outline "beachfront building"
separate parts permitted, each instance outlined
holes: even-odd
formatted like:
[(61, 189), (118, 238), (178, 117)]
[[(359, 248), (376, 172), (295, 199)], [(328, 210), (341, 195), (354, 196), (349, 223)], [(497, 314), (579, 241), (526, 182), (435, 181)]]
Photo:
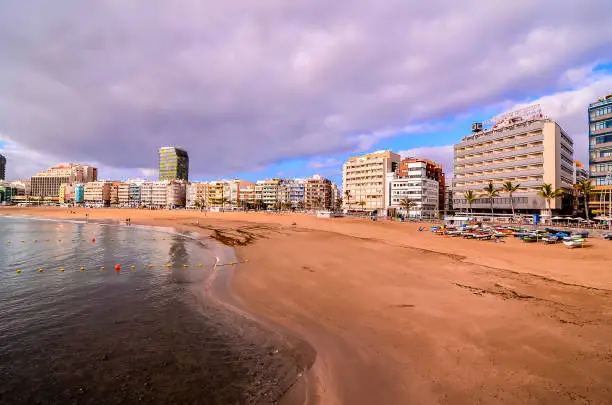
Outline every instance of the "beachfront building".
[(191, 183), (186, 186), (186, 207), (190, 209), (203, 209), (208, 207), (208, 184), (204, 183), (196, 182), (198, 183)]
[(75, 201), (75, 189), (74, 185), (64, 183), (60, 185), (59, 194), (59, 203), (62, 204), (73, 204)]
[(155, 208), (167, 208), (168, 199), (167, 198), (169, 181), (160, 181), (152, 183), (151, 192), (151, 206)]
[(0, 155), (0, 180), (5, 180), (6, 178), (6, 158), (2, 155)]
[(344, 193), (349, 192), (350, 198), (344, 196), (343, 205), (345, 209), (358, 210), (369, 212), (376, 212), (380, 215), (385, 215), (385, 210), (389, 193), (387, 178), (387, 173), (396, 171), (399, 165), (401, 159), (399, 155), (387, 150), (388, 151), (379, 151), (360, 156), (351, 157), (343, 166), (343, 178), (342, 189)]
[(428, 159), (411, 157), (407, 157), (402, 159), (396, 172), (398, 177), (417, 178), (422, 178), (421, 175), (423, 164), (425, 168), (425, 178), (431, 179), (437, 181), (439, 194), (438, 199), (438, 210), (443, 213), (444, 209), (444, 192), (446, 184), (444, 171), (441, 164)]
[(142, 184), (146, 183), (146, 181), (141, 179), (129, 179), (119, 184), (118, 195), (119, 205), (123, 207), (128, 207), (135, 208), (141, 206), (141, 190)]
[(452, 182), (451, 184), (447, 184), (444, 189), (444, 195), (443, 214), (446, 216), (451, 216), (454, 214), (453, 199), (453, 191)]
[(4, 204), (8, 203), (15, 202), (15, 197), (17, 196), (18, 192), (17, 188), (13, 186), (11, 182), (0, 180), (0, 203)]
[(314, 176), (305, 180), (304, 195), (304, 208), (314, 210), (321, 209), (331, 209), (333, 201), (332, 198), (332, 192), (331, 181), (318, 175), (314, 175)]
[(287, 207), (291, 206), (291, 208), (303, 208), (305, 195), (306, 179), (297, 178), (295, 179), (286, 179), (282, 181), (280, 185), (279, 196), (280, 201)]
[(261, 180), (256, 182), (255, 187), (255, 197), (256, 201), (261, 201), (266, 208), (271, 209), (277, 206), (281, 202), (280, 199), (283, 181), (280, 179), (269, 179), (265, 180)]
[(84, 183), (97, 181), (97, 168), (91, 166), (72, 163), (61, 163), (36, 174), (30, 178), (31, 196), (44, 198), (50, 201), (59, 201), (59, 189), (62, 184)]
[(226, 206), (228, 202), (224, 199), (225, 197), (225, 192), (226, 182), (222, 181), (214, 181), (208, 183), (208, 197), (209, 207), (222, 208)]
[[(565, 192), (563, 197), (551, 201), (551, 210), (571, 212), (572, 206), (573, 170), (573, 140), (555, 121), (543, 116), (539, 106), (531, 106), (493, 118), (494, 126), (490, 129), (482, 129), (482, 123), (473, 124), (473, 134), (463, 138), (461, 142), (454, 146), (454, 195), (453, 204), (455, 210), (467, 211), (470, 207), (464, 195), (469, 189), (479, 197), (472, 204), (472, 212), (490, 212), (491, 200), (481, 196), (490, 181), (497, 189), (501, 189), (503, 182), (509, 181), (521, 187), (512, 195), (515, 212), (548, 214), (546, 200), (536, 194), (543, 184), (551, 184), (553, 189), (560, 189)], [(511, 213), (511, 204), (509, 196), (500, 191), (500, 196), (493, 198), (493, 210), (498, 213)]]
[(590, 177), (592, 179), (595, 191), (589, 201), (589, 207), (593, 210), (596, 215), (604, 216), (608, 216), (610, 194), (612, 191), (612, 93), (589, 105), (588, 109), (589, 125), (589, 155)]
[(113, 182), (107, 181), (95, 181), (91, 182), (84, 183), (84, 203), (88, 205), (101, 207), (110, 205), (111, 197), (111, 189), (113, 185)]
[(140, 184), (140, 203), (141, 207), (149, 208), (153, 206), (153, 182), (146, 181)]
[(186, 203), (186, 187), (187, 185), (185, 181), (170, 181), (167, 186), (166, 207), (171, 209), (179, 207), (185, 207)]
[(252, 183), (241, 185), (239, 195), (239, 206), (242, 208), (251, 208), (255, 207), (256, 202), (255, 193), (255, 185)]
[(236, 208), (240, 206), (240, 190), (243, 188), (248, 188), (249, 186), (253, 186), (253, 183), (248, 181), (237, 179), (223, 181), (226, 183), (223, 190), (224, 194), (224, 198), (226, 202), (229, 207)]
[[(404, 169), (401, 176), (396, 172), (390, 172), (387, 174), (388, 186), (388, 207), (405, 216), (421, 218), (432, 218), (437, 216), (439, 212), (440, 200), (440, 186), (439, 181), (431, 178), (432, 176), (428, 169), (429, 162), (423, 161), (413, 160), (409, 162), (405, 162)], [(408, 207), (405, 206), (406, 202), (410, 204)]]
[(588, 170), (585, 169), (583, 165), (580, 161), (574, 161), (573, 166), (573, 184), (577, 184), (582, 181), (585, 180), (589, 179), (589, 174)]
[(159, 181), (181, 180), (188, 181), (189, 165), (189, 159), (187, 151), (181, 148), (175, 147), (161, 147), (159, 150)]

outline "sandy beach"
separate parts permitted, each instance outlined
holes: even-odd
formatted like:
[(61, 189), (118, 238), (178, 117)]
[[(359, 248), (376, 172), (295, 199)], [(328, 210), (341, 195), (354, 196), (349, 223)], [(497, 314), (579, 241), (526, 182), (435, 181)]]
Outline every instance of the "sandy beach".
[(249, 312), (283, 328), (309, 343), (316, 352), (316, 358), (304, 381), (312, 388), (306, 397), (294, 400), (308, 403), (361, 405), (378, 404), (610, 404), (612, 393), (612, 241), (592, 240), (588, 248), (570, 250), (561, 245), (525, 244), (510, 238), (504, 243), (455, 239), (417, 231), (418, 224), (370, 221), (344, 218), (324, 219), (299, 214), (221, 213), (103, 209), (90, 210), (58, 208), (2, 208), (0, 214), (79, 219), (113, 219), (131, 218), (133, 224), (168, 226), (201, 233), (235, 248), (238, 258), (249, 261), (236, 267), (229, 280), (233, 298)]

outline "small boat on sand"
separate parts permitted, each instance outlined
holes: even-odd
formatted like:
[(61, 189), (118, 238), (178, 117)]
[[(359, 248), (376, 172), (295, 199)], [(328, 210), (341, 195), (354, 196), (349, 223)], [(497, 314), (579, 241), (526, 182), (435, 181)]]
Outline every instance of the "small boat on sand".
[(555, 235), (548, 235), (550, 236), (546, 236), (541, 239), (545, 244), (553, 244), (558, 242), (560, 238)]
[(603, 234), (603, 238), (607, 240), (612, 240), (612, 233), (606, 233), (608, 234)]
[(571, 248), (576, 248), (580, 247), (581, 248), (585, 246), (585, 239), (581, 238), (565, 238), (563, 241), (566, 247)]

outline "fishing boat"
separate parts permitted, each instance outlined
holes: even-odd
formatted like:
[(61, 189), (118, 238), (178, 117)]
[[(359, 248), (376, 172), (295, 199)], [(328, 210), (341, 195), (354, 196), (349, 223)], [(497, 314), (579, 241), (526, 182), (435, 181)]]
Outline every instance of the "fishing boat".
[(606, 233), (608, 234), (603, 234), (603, 238), (607, 240), (612, 240), (612, 233)]
[(537, 240), (539, 239), (537, 234), (528, 234), (521, 237), (520, 238), (521, 240), (526, 243), (531, 243), (539, 241)]
[(564, 238), (563, 243), (569, 248), (576, 248), (580, 247), (580, 248), (584, 247), (585, 243), (585, 239), (581, 238)]
[(549, 235), (544, 237), (540, 240), (546, 244), (552, 244), (557, 243), (560, 239), (558, 236), (554, 235)]
[(570, 237), (575, 238), (580, 238), (584, 239), (588, 237), (589, 233), (588, 231), (578, 232), (577, 230), (576, 232), (572, 232), (570, 235)]

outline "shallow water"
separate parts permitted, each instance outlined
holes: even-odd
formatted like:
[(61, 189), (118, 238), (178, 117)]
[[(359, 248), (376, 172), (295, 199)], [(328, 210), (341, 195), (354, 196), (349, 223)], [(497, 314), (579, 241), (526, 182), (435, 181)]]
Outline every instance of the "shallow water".
[[(214, 404), (271, 403), (279, 399), (295, 379), (299, 369), (293, 360), (294, 354), (284, 349), (267, 330), (211, 301), (201, 292), (215, 261), (214, 254), (203, 245), (182, 236), (134, 227), (6, 218), (0, 218), (0, 382), (0, 404), (95, 404), (99, 403)], [(119, 273), (114, 270), (116, 264), (122, 265)]]

